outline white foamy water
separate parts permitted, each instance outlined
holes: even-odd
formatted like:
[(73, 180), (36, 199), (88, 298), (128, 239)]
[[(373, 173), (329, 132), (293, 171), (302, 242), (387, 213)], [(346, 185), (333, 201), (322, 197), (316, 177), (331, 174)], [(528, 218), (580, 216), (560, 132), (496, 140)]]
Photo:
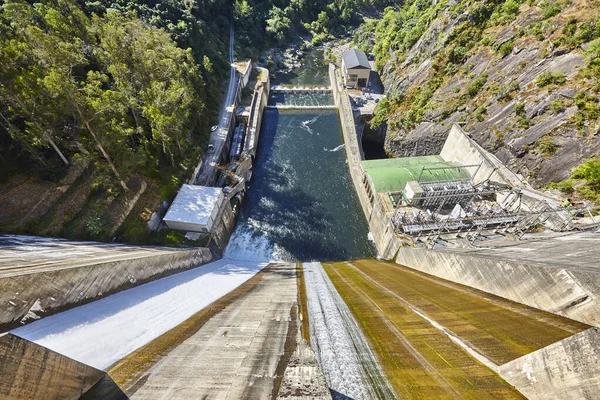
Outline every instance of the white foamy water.
[(16, 335), (37, 343), (74, 359), (100, 369), (105, 368), (181, 323), (202, 309), (248, 280), (262, 269), (267, 263), (251, 261), (242, 261), (222, 259), (218, 261), (145, 284), (31, 323), (11, 331)]
[(332, 149), (328, 149), (324, 147), (324, 151), (331, 152), (336, 152), (341, 150), (345, 148), (345, 144), (342, 144)]
[(316, 122), (318, 118), (318, 116), (311, 119), (301, 122), (301, 128), (309, 132), (310, 133), (314, 133), (314, 131), (308, 126)]
[(258, 226), (252, 226), (258, 224), (254, 221), (248, 220), (249, 226), (238, 225), (231, 237), (229, 243), (224, 252), (224, 257), (228, 259), (261, 262), (283, 261), (289, 259), (285, 251), (271, 243), (266, 232)]

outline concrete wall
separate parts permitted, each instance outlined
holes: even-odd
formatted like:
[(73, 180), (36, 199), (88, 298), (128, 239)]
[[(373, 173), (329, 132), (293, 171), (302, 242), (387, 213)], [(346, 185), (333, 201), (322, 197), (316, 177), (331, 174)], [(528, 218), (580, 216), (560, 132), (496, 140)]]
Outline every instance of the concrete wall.
[(250, 108), (250, 112), (245, 142), (244, 147), (244, 151), (249, 154), (254, 158), (256, 154), (258, 146), (258, 141), (262, 122), (263, 112), (268, 102), (270, 87), (269, 71), (264, 68), (260, 68), (261, 74), (261, 80), (257, 84), (257, 89), (255, 90)]
[(213, 256), (209, 248), (198, 248), (189, 250), (165, 248), (157, 252), (155, 247), (145, 256), (127, 259), (127, 254), (123, 252), (123, 261), (95, 262), (92, 258), (87, 265), (58, 269), (46, 269), (42, 271), (0, 278), (0, 332), (17, 326), (29, 311), (38, 317), (49, 315), (83, 304), (164, 276), (202, 265), (213, 260)]
[(10, 334), (0, 336), (0, 399), (23, 400), (77, 399), (105, 376), (104, 372), (64, 356), (34, 343)]
[(503, 365), (499, 369), (499, 373), (506, 381), (514, 386), (529, 399), (558, 399), (563, 400), (598, 399), (600, 395), (600, 330), (596, 328), (591, 328)]
[(248, 59), (246, 68), (242, 73), (241, 79), (241, 83), (242, 89), (246, 87), (249, 81), (252, 69), (252, 61)]
[(557, 314), (595, 326), (600, 326), (600, 302), (596, 299), (600, 298), (600, 281), (598, 272), (585, 268), (577, 269), (538, 265), (534, 263), (535, 258), (532, 254), (532, 262), (517, 260), (511, 260), (501, 257), (487, 257), (463, 254), (449, 250), (432, 250), (401, 247), (398, 252), (396, 262), (414, 269), (451, 281), (462, 284), (542, 310)]
[(218, 254), (222, 254), (226, 247), (229, 241), (229, 239), (235, 228), (236, 219), (229, 200), (227, 200), (223, 207), (218, 221), (213, 230), (211, 237), (210, 247)]
[(384, 209), (376, 192), (369, 176), (365, 173), (360, 164), (361, 158), (360, 145), (357, 134), (349, 98), (343, 87), (340, 72), (333, 64), (329, 64), (329, 73), (333, 97), (340, 114), (340, 118), (350, 174), (362, 208), (368, 223), (369, 229), (372, 234), (380, 257), (388, 259), (393, 258), (401, 243), (395, 233), (390, 220), (385, 214)]
[[(480, 183), (487, 179), (502, 183), (507, 183), (517, 187), (525, 185), (528, 186), (522, 177), (514, 173), (504, 166), (502, 162), (493, 155), (485, 150), (469, 137), (456, 123), (452, 128), (444, 145), (440, 154), (443, 159), (447, 161), (452, 161), (467, 165), (482, 164), (474, 178), (474, 183)], [(476, 172), (473, 167), (470, 172)]]

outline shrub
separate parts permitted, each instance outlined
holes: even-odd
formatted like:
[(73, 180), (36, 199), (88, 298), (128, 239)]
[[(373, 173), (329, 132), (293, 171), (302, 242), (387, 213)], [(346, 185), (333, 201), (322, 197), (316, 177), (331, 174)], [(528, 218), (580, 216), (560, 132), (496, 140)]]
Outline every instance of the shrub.
[(512, 40), (504, 43), (498, 47), (497, 51), (499, 55), (503, 58), (510, 54), (512, 51), (514, 47), (514, 41)]
[(475, 79), (473, 80), (467, 85), (466, 90), (467, 94), (471, 97), (475, 97), (480, 90), (482, 89), (485, 84), (487, 80), (487, 73), (484, 72), (484, 73), (480, 75)]
[(510, 100), (512, 96), (510, 95), (515, 91), (516, 91), (520, 88), (518, 81), (514, 80), (510, 82), (512, 83), (501, 85), (496, 87), (493, 93), (497, 100), (500, 101)]
[(519, 125), (522, 129), (526, 129), (530, 127), (531, 124), (529, 119), (525, 117), (521, 117), (519, 120)]
[(482, 105), (476, 109), (474, 115), (478, 122), (482, 122), (484, 120), (484, 116), (487, 112), (487, 108), (486, 107)]
[(551, 3), (545, 1), (541, 3), (540, 8), (541, 14), (543, 19), (548, 19), (559, 14), (561, 10), (561, 6), (557, 3)]
[(563, 101), (555, 101), (551, 103), (550, 107), (551, 111), (555, 114), (557, 114), (563, 111), (565, 107)]
[(452, 64), (451, 62), (447, 64), (444, 71), (446, 75), (454, 75), (457, 71), (458, 70), (457, 66), (453, 63)]
[(538, 75), (537, 80), (536, 78), (536, 83), (538, 87), (543, 87), (552, 84), (562, 84), (566, 82), (566, 76), (563, 72), (555, 71), (557, 72), (544, 71)]
[(559, 148), (559, 146), (553, 142), (550, 138), (546, 138), (544, 139), (543, 139), (538, 142), (536, 147), (539, 153), (549, 156), (555, 153)]
[(506, 0), (504, 4), (502, 6), (502, 10), (505, 14), (510, 15), (517, 15), (520, 6), (519, 2), (518, 2), (514, 0)]
[(524, 103), (520, 102), (517, 102), (514, 107), (516, 115), (522, 116), (525, 115), (525, 107)]
[(568, 194), (573, 193), (573, 188), (572, 181), (570, 180), (564, 180), (566, 181), (556, 182), (551, 183), (547, 186), (550, 188), (556, 189), (560, 190), (560, 191)]

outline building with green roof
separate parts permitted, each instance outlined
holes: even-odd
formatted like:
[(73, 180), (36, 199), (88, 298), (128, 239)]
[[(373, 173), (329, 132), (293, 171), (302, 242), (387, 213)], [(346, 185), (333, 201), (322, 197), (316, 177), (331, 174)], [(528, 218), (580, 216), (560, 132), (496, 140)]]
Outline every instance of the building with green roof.
[(371, 160), (367, 160), (361, 161), (361, 166), (370, 177), (375, 187), (376, 192), (398, 192), (404, 190), (407, 182), (412, 181), (420, 181), (421, 183), (463, 180), (471, 179), (471, 175), (466, 168), (457, 163), (447, 162), (439, 155), (425, 156)]

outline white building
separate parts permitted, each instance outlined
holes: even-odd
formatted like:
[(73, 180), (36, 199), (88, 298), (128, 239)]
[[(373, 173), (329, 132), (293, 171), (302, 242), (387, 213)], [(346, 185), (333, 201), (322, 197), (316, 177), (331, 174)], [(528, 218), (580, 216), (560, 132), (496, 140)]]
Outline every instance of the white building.
[(342, 52), (342, 71), (345, 87), (358, 88), (367, 87), (371, 70), (371, 66), (364, 52), (357, 49), (350, 49)]
[(210, 232), (214, 224), (220, 207), (224, 200), (224, 194), (221, 187), (212, 187), (184, 184), (177, 195), (163, 219), (170, 229), (192, 232), (201, 232), (205, 233)]

